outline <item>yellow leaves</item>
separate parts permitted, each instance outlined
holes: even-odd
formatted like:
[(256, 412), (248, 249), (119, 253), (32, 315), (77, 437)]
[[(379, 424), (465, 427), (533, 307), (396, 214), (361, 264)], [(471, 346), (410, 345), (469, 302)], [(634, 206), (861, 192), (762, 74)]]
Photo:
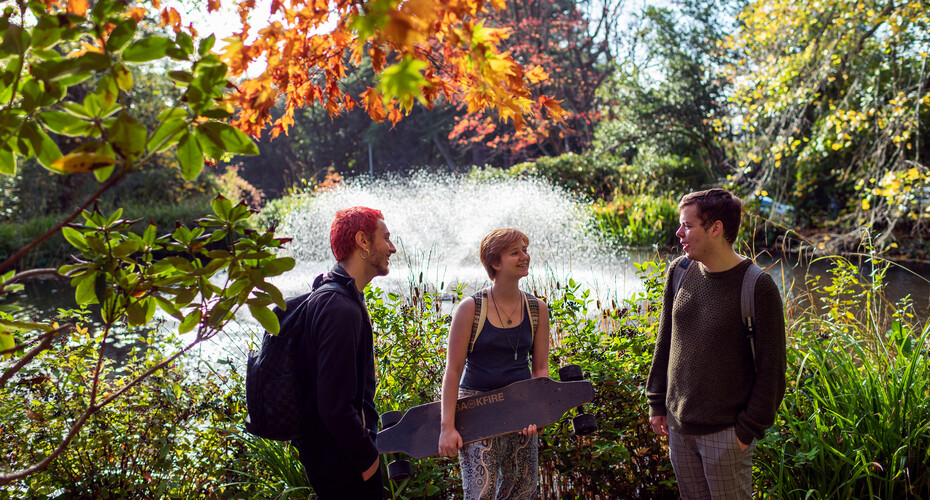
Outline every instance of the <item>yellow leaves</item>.
[(867, 211), (871, 209), (870, 201), (867, 199), (862, 199), (861, 202), (861, 208), (863, 211)]
[(539, 66), (534, 66), (525, 75), (530, 82), (535, 84), (536, 83), (547, 80), (549, 78), (548, 74), (544, 69)]
[(84, 173), (115, 164), (114, 158), (108, 155), (93, 153), (82, 152), (65, 155), (51, 163), (50, 169), (59, 173), (64, 174)]

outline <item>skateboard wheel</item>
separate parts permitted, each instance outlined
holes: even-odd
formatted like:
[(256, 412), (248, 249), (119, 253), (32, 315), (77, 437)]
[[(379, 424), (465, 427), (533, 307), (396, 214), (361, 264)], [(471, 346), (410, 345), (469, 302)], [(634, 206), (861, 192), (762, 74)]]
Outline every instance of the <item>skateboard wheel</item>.
[(586, 435), (594, 432), (597, 428), (597, 426), (594, 415), (588, 413), (578, 415), (572, 419), (573, 434), (578, 435)]
[(397, 460), (388, 464), (388, 474), (390, 479), (395, 482), (399, 482), (412, 476), (411, 463), (406, 460)]
[(399, 422), (403, 415), (403, 412), (398, 410), (388, 411), (381, 415), (382, 429), (386, 429), (394, 425)]
[(575, 364), (571, 364), (560, 368), (559, 372), (559, 376), (560, 380), (564, 382), (582, 380), (584, 375), (580, 366)]

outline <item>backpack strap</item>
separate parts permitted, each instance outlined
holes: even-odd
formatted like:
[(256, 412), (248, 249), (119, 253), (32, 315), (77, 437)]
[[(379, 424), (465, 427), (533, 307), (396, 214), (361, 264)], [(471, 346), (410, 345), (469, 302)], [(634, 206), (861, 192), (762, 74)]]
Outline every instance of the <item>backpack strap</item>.
[(468, 353), (471, 353), (477, 338), (483, 328), (485, 322), (487, 317), (487, 288), (476, 293), (472, 297), (475, 302), (475, 314), (470, 337), (468, 349)]
[(753, 262), (746, 271), (742, 281), (741, 298), (741, 315), (747, 330), (747, 337), (749, 341), (754, 362), (755, 360), (755, 344), (754, 340), (755, 332), (755, 303), (754, 291), (756, 283), (763, 272), (764, 271)]
[(692, 261), (692, 260), (685, 257), (681, 259), (672, 272), (673, 298), (676, 296), (686, 274), (686, 272)]
[[(469, 342), (468, 353), (472, 352), (477, 338), (486, 322), (488, 305), (487, 288), (476, 293), (472, 297), (475, 302), (475, 314)], [(539, 299), (533, 295), (527, 292), (523, 292), (525, 306), (530, 314), (532, 341), (534, 342), (539, 320)]]
[(531, 346), (535, 341), (535, 337), (537, 330), (539, 319), (539, 299), (533, 295), (527, 292), (524, 292), (524, 299), (525, 305), (530, 314), (531, 328)]

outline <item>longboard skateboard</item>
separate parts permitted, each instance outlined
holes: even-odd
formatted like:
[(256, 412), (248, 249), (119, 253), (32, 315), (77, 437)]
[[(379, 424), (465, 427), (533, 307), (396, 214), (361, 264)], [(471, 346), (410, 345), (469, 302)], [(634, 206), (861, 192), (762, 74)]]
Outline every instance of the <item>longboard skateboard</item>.
[[(594, 395), (593, 386), (589, 381), (558, 382), (549, 378), (539, 377), (516, 382), (499, 389), (459, 399), (456, 404), (455, 424), (464, 444), (521, 430), (531, 424), (541, 427), (555, 423), (568, 411), (592, 400)], [(396, 424), (383, 430), (377, 435), (376, 444), (380, 453), (396, 453), (401, 452), (418, 459), (438, 455), (441, 412), (440, 401), (409, 408)]]

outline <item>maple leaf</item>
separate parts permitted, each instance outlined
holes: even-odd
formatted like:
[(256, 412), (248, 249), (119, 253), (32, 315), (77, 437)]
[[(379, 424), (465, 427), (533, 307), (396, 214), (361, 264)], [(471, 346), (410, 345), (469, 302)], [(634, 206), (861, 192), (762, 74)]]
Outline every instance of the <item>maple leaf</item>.
[(89, 4), (88, 0), (68, 0), (67, 2), (66, 11), (71, 14), (74, 14), (78, 16), (85, 16), (89, 8)]
[(139, 7), (136, 7), (129, 9), (126, 16), (132, 19), (138, 23), (145, 17), (147, 13), (146, 9)]
[(534, 66), (530, 71), (526, 73), (526, 76), (529, 81), (534, 84), (548, 79), (549, 77), (548, 73), (540, 66)]
[(391, 122), (393, 127), (402, 119), (403, 115), (400, 109), (393, 105), (393, 101), (390, 106), (390, 110), (388, 113), (388, 118)]
[(389, 98), (396, 98), (408, 110), (412, 107), (413, 99), (416, 98), (422, 100), (422, 89), (427, 83), (422, 73), (427, 63), (408, 57), (398, 63), (387, 68), (383, 72), (379, 84), (379, 88), (384, 95)]
[(168, 7), (161, 11), (161, 21), (159, 26), (163, 27), (171, 25), (176, 33), (180, 32), (181, 28), (180, 25), (181, 21), (181, 17), (177, 10), (172, 7)]
[(376, 73), (381, 73), (383, 69), (385, 62), (385, 53), (379, 46), (375, 46), (369, 49), (369, 55), (372, 65), (373, 71)]
[(567, 113), (564, 109), (560, 107), (561, 100), (557, 100), (549, 96), (540, 96), (538, 101), (546, 110), (551, 117), (561, 122), (564, 122), (564, 117)]
[(370, 87), (359, 96), (369, 116), (375, 121), (379, 123), (384, 121), (385, 117), (385, 112), (382, 95), (374, 89)]

